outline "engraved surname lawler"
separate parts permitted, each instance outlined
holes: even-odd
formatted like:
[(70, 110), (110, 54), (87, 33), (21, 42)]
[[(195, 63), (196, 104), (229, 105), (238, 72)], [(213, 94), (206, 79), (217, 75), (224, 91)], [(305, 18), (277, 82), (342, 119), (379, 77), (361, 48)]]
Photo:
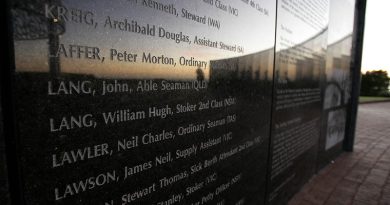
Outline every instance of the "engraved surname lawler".
[(110, 154), (109, 146), (107, 143), (103, 143), (98, 145), (90, 146), (73, 150), (61, 152), (60, 154), (53, 154), (52, 157), (53, 162), (52, 164), (53, 168), (62, 166), (66, 164), (70, 164), (75, 163), (79, 161), (83, 161), (89, 159), (96, 158)]

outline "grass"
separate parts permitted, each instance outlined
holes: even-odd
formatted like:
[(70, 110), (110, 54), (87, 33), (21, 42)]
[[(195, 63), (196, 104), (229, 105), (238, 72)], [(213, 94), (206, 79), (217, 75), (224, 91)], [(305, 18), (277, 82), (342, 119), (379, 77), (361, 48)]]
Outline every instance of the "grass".
[(390, 101), (390, 97), (382, 97), (366, 96), (360, 96), (359, 99), (359, 103), (374, 102), (386, 101)]

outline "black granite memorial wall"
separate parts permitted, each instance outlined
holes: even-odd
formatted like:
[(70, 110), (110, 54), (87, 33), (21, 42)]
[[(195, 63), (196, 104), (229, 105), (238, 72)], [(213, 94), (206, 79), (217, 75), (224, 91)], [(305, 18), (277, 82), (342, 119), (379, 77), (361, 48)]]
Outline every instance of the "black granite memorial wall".
[[(5, 152), (6, 152), (5, 147), (5, 143), (3, 127), (3, 117), (2, 119), (3, 113), (1, 106), (0, 109), (0, 201), (5, 204), (9, 204), (9, 196), (8, 177), (6, 161), (6, 157)], [(0, 97), (0, 101), (1, 103), (1, 99)]]
[(14, 25), (16, 116), (19, 137), (21, 141), (21, 164), (24, 183), (25, 204), (229, 204), (233, 203), (260, 204), (264, 203), (271, 106), (276, 1), (258, 2), (253, 5), (244, 1), (65, 1), (14, 1), (12, 7)]
[[(177, 204), (202, 205), (285, 204), (316, 171), (317, 166), (322, 167), (341, 152), (342, 126), (348, 105), (349, 68), (353, 9), (352, 1), (234, 0), (200, 0), (196, 1), (156, 0), (32, 0), (9, 0), (9, 14), (12, 62), (5, 64), (7, 80), (0, 83), (10, 88), (10, 93), (0, 106), (8, 108), (6, 114), (0, 113), (12, 130), (0, 139), (6, 138), (7, 156), (12, 162), (5, 163), (5, 153), (0, 156), (0, 181), (7, 180), (6, 164), (12, 180), (11, 203), (31, 205), (65, 205), (84, 204), (105, 205), (148, 204), (167, 205)], [(0, 186), (0, 200), (8, 193), (8, 187)], [(339, 97), (332, 93), (335, 86), (343, 90)], [(340, 14), (346, 3), (350, 11)], [(336, 21), (343, 17), (346, 21)]]
[(348, 111), (348, 107), (350, 107), (352, 77), (350, 72), (361, 72), (359, 71), (354, 71), (351, 65), (351, 60), (353, 25), (355, 5), (355, 1), (347, 0), (342, 1), (338, 0), (330, 0), (330, 10), (328, 32), (326, 64), (324, 83), (322, 90), (323, 94), (323, 106), (321, 136), (319, 144), (318, 168), (320, 169), (325, 166), (343, 151), (343, 143), (346, 133), (346, 122)]
[(329, 0), (319, 1), (279, 1), (276, 28), (276, 45), (274, 91), (273, 115), (269, 173), (269, 191), (268, 200), (270, 204), (286, 204), (288, 200), (316, 171), (316, 167), (322, 110), (321, 91), (321, 80), (325, 68), (326, 46), (327, 35), (326, 31), (328, 20)]

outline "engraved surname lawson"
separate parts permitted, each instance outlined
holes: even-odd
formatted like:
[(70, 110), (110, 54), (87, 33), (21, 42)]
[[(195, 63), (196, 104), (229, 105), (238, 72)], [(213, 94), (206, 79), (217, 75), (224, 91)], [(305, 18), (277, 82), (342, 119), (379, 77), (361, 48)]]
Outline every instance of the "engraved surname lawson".
[(114, 170), (109, 172), (100, 174), (96, 176), (90, 177), (87, 178), (82, 180), (73, 182), (69, 184), (66, 184), (65, 187), (56, 187), (54, 190), (55, 200), (59, 200), (88, 191), (105, 185), (110, 183), (114, 183), (117, 182), (117, 178), (116, 171)]

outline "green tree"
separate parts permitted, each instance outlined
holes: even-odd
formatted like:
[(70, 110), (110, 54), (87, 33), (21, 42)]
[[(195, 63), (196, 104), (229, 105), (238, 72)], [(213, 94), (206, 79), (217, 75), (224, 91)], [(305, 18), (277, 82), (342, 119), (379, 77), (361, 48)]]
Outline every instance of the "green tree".
[(361, 95), (364, 96), (379, 96), (388, 95), (389, 93), (388, 86), (389, 88), (390, 79), (387, 72), (382, 70), (375, 70), (373, 71), (368, 71), (364, 74), (362, 75), (361, 88)]

